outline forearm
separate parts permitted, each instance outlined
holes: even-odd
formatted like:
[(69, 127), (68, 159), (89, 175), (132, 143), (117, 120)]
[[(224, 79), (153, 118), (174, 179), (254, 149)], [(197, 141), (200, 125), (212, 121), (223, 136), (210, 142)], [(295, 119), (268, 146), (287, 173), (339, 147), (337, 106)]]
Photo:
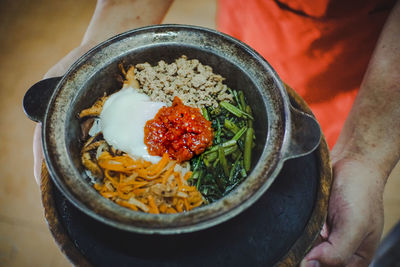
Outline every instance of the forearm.
[(131, 29), (154, 24), (159, 24), (166, 14), (173, 0), (103, 0), (98, 0), (95, 11), (84, 37), (82, 43), (84, 45), (88, 44), (93, 45), (97, 44), (115, 35)]
[(385, 25), (378, 42), (354, 104), (342, 131), (337, 143), (332, 152), (333, 163), (338, 160), (345, 159), (360, 161), (377, 170), (384, 181), (390, 173), (396, 163), (398, 162), (400, 154), (400, 2), (398, 2), (392, 11)]

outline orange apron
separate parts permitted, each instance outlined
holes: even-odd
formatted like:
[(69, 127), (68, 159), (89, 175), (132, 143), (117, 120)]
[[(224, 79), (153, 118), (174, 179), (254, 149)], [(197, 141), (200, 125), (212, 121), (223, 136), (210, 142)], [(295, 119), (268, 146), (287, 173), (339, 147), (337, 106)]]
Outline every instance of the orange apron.
[(330, 147), (334, 145), (360, 86), (362, 79), (380, 32), (389, 13), (396, 1), (368, 0), (313, 0), (219, 0), (217, 15), (217, 25), (219, 30), (237, 38), (248, 44), (260, 53), (272, 66), (277, 72), (280, 78), (296, 90), (310, 106), (319, 122)]

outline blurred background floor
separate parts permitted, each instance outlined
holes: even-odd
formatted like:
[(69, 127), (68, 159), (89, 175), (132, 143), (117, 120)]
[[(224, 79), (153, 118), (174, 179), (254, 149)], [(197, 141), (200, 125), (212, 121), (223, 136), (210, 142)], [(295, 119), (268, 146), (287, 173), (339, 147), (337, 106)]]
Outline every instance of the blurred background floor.
[[(32, 135), (35, 124), (27, 119), (23, 113), (21, 104), (24, 93), (32, 84), (40, 80), (47, 70), (71, 50), (79, 45), (93, 12), (95, 5), (95, 0), (86, 1), (70, 0), (57, 1), (47, 0), (30, 1), (26, 0), (0, 0), (0, 49), (1, 53), (0, 64), (0, 163), (0, 232), (0, 266), (70, 266), (69, 262), (58, 249), (46, 225), (40, 200), (40, 193), (32, 173), (33, 160), (32, 153)], [(216, 10), (216, 0), (176, 0), (164, 21), (164, 23), (182, 23), (198, 25), (215, 28), (214, 18)], [(400, 167), (397, 166), (388, 182), (384, 197), (385, 211), (385, 220), (384, 235), (400, 218)]]

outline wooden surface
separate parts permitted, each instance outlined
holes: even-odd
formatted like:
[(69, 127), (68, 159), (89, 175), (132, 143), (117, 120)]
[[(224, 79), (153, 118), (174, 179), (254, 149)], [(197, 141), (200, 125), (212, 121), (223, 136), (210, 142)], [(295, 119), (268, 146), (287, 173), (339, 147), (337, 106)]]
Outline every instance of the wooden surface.
[[(295, 242), (290, 250), (280, 261), (276, 266), (295, 266), (299, 263), (306, 253), (312, 246), (314, 242), (318, 237), (323, 224), (326, 218), (329, 196), (332, 180), (332, 176), (329, 155), (329, 150), (323, 136), (320, 145), (317, 150), (320, 167), (320, 182), (318, 186), (317, 201), (308, 223), (301, 237)], [(54, 200), (53, 189), (54, 185), (51, 180), (44, 162), (42, 168), (41, 183), (40, 187), (42, 196), (42, 202), (45, 212), (45, 217), (48, 223), (49, 228), (56, 242), (60, 249), (73, 264), (77, 266), (89, 266), (91, 265), (83, 256), (76, 247), (66, 232), (59, 219)], [(311, 111), (304, 101), (289, 87), (287, 87), (288, 94), (297, 104), (301, 110), (311, 114)]]
[(69, 237), (64, 228), (59, 220), (58, 213), (55, 204), (53, 196), (53, 188), (54, 184), (52, 182), (45, 164), (43, 161), (42, 166), (42, 171), (41, 176), (40, 187), (42, 198), (42, 203), (44, 208), (46, 221), (48, 222), (49, 229), (62, 253), (64, 253), (70, 261), (72, 263), (77, 266), (91, 266), (75, 246), (73, 242)]

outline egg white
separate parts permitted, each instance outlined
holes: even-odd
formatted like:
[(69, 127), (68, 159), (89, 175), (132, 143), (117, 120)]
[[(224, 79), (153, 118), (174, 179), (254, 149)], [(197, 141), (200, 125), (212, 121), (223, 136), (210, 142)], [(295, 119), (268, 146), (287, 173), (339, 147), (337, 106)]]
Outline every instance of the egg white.
[(155, 164), (162, 158), (158, 156), (153, 156), (148, 153), (147, 147), (144, 142), (144, 128), (147, 121), (154, 118), (161, 107), (166, 106), (164, 103), (150, 101), (150, 97), (137, 91), (131, 87), (127, 87), (111, 95), (105, 102), (100, 116), (99, 125), (105, 140), (116, 149), (123, 151), (134, 157), (140, 157)]

